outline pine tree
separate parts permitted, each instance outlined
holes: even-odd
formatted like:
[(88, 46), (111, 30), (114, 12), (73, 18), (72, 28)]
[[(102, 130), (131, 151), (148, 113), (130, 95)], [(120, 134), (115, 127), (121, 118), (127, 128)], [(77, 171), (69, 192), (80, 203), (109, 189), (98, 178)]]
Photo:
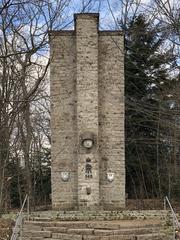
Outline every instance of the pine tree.
[(167, 131), (166, 126), (167, 126), (163, 119), (163, 114), (169, 106), (164, 107), (166, 104), (167, 88), (172, 82), (168, 73), (167, 65), (172, 63), (173, 58), (170, 52), (162, 51), (164, 43), (164, 39), (160, 31), (160, 26), (154, 26), (144, 15), (140, 15), (129, 22), (125, 37), (125, 85), (126, 107), (126, 155), (127, 177), (127, 190), (129, 194), (129, 197), (140, 197), (144, 198), (160, 196), (166, 191), (167, 181), (167, 170), (168, 168), (166, 156), (169, 150), (167, 146), (166, 137)]

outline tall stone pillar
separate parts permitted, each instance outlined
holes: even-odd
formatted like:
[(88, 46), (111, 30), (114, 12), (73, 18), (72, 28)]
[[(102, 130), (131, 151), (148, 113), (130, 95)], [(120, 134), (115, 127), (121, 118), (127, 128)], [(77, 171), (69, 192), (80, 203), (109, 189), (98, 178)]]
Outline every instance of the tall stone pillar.
[[(78, 201), (80, 207), (87, 206), (94, 206), (99, 205), (99, 171), (98, 140), (98, 18), (98, 14), (88, 15), (75, 15), (76, 27), (76, 50), (77, 76), (76, 74), (77, 82), (76, 88), (77, 92), (77, 122), (78, 150)], [(92, 146), (86, 147), (85, 144), (88, 144), (88, 141), (91, 141)]]
[(99, 21), (99, 15), (95, 13), (88, 14), (75, 14), (75, 30), (71, 31), (50, 31), (50, 38), (51, 62), (50, 68), (51, 88), (51, 121), (52, 143), (51, 159), (52, 163), (51, 179), (52, 181), (52, 203), (53, 209), (65, 210), (76, 209), (119, 209), (125, 207), (125, 168), (124, 145), (124, 71), (123, 36), (120, 31), (99, 31), (98, 27)]
[(72, 209), (77, 208), (77, 132), (76, 107), (76, 59), (75, 36), (73, 31), (53, 32), (50, 36), (51, 60), (50, 72), (51, 80), (51, 172), (52, 194), (52, 203), (53, 209)]

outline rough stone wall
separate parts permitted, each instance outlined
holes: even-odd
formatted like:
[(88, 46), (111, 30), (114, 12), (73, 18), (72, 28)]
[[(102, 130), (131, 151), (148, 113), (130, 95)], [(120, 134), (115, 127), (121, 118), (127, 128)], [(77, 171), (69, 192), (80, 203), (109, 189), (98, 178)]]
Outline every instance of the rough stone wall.
[[(75, 16), (76, 22), (76, 27), (75, 31), (54, 31), (50, 33), (51, 51), (51, 103), (52, 101), (51, 116), (52, 146), (52, 201), (54, 209), (91, 208), (101, 206), (105, 209), (115, 209), (124, 207), (125, 201), (125, 178), (124, 155), (124, 101), (123, 97), (124, 93), (123, 72), (123, 36), (118, 32), (98, 32), (98, 14), (78, 14)], [(92, 136), (94, 144), (91, 149), (85, 149), (82, 145), (82, 139), (87, 136)], [(85, 165), (88, 158), (92, 167), (92, 178), (85, 179)], [(71, 172), (68, 181), (62, 181), (61, 172)], [(107, 172), (112, 172), (115, 180), (111, 182), (107, 180)], [(89, 195), (88, 193), (87, 188), (91, 190)]]
[[(79, 147), (78, 158), (78, 198), (80, 207), (87, 206), (87, 207), (99, 205), (99, 168), (98, 145), (98, 37), (97, 18), (96, 14), (94, 17), (90, 15), (77, 15), (76, 20), (76, 40), (77, 62), (76, 60), (77, 68), (77, 119)], [(93, 149), (88, 150), (84, 152), (82, 144), (80, 140), (82, 135), (88, 132), (95, 134), (96, 141), (96, 146), (93, 146)], [(91, 160), (92, 172), (92, 178), (85, 178), (85, 169), (86, 161), (88, 158)], [(87, 188), (89, 188), (91, 193), (87, 195)]]
[(111, 211), (100, 211), (102, 210), (96, 211), (70, 211), (66, 212), (62, 211), (53, 211), (37, 212), (31, 213), (31, 217), (34, 219), (38, 218), (38, 217), (42, 219), (45, 218), (47, 222), (47, 219), (52, 220), (69, 221), (82, 221), (97, 220), (101, 221), (106, 220), (106, 221), (117, 220), (127, 220), (140, 219), (144, 220), (148, 219), (152, 219), (156, 220), (161, 219), (167, 222), (168, 223), (172, 220), (172, 216), (168, 210), (161, 210), (157, 209), (159, 210), (123, 210), (117, 211), (119, 210)]
[[(101, 202), (106, 209), (113, 209), (125, 207), (125, 170), (124, 147), (124, 66), (123, 43), (123, 37), (121, 32), (100, 32), (99, 39), (99, 141), (100, 163), (100, 190)], [(110, 182), (107, 179), (107, 175), (108, 171), (114, 173), (114, 181)]]
[[(56, 32), (56, 34), (51, 35), (51, 67), (50, 71), (51, 79), (51, 124), (52, 146), (51, 153), (52, 169), (51, 173), (52, 185), (52, 198), (53, 208), (66, 209), (70, 209), (77, 205), (77, 156), (76, 152), (77, 146), (77, 140), (76, 136), (77, 134), (76, 111), (76, 64), (75, 37), (73, 32)], [(70, 176), (69, 181), (63, 181), (61, 177), (61, 172), (70, 172)]]

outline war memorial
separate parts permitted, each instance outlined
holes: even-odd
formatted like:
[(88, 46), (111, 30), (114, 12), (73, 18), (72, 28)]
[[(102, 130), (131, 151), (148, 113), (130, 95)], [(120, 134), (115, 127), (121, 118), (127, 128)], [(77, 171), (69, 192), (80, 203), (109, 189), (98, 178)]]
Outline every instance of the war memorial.
[(59, 209), (63, 210), (68, 209), (121, 209), (125, 207), (125, 169), (124, 146), (124, 75), (123, 36), (120, 31), (99, 31), (99, 14), (75, 14), (75, 31), (55, 31), (51, 33), (50, 43), (51, 55), (51, 99), (52, 103), (51, 116), (52, 146), (52, 201), (53, 209)]
[(53, 240), (57, 239), (66, 240), (166, 240), (175, 239), (175, 228), (171, 229), (172, 218), (168, 210), (130, 210), (125, 208), (125, 186), (124, 121), (125, 117), (124, 110), (124, 65), (123, 34), (119, 31), (99, 31), (99, 14), (93, 13), (86, 14), (74, 14), (74, 20), (75, 26), (73, 31), (50, 31), (50, 45), (51, 59), (50, 70), (51, 92), (51, 116), (52, 148), (51, 157), (52, 209), (48, 211), (38, 211), (25, 215), (24, 220), (20, 219), (18, 232), (13, 234), (11, 240), (19, 239), (36, 240)]

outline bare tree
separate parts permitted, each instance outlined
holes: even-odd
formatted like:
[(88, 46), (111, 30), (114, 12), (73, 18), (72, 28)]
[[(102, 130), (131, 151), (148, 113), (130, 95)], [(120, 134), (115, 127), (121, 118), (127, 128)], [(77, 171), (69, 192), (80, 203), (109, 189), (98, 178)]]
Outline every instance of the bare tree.
[(82, 0), (82, 5), (80, 11), (80, 12), (84, 13), (85, 12), (89, 12), (94, 11), (99, 12), (101, 7), (101, 1), (99, 0)]
[(139, 10), (141, 6), (141, 0), (120, 0), (115, 4), (117, 4), (119, 8), (119, 13), (116, 17), (114, 13), (116, 8), (116, 14), (117, 12), (117, 6), (115, 6), (115, 8), (110, 0), (107, 0), (108, 7), (114, 21), (115, 25), (117, 29), (122, 29), (120, 30), (126, 31), (127, 27), (128, 22), (129, 24), (130, 19), (132, 20), (136, 17)]
[(57, 0), (53, 1), (45, 0), (44, 1), (30, 0), (21, 1), (17, 0), (2, 0), (0, 8), (1, 13), (0, 18), (0, 130), (1, 128), (0, 137), (0, 212), (2, 208), (4, 197), (5, 180), (6, 172), (6, 167), (9, 160), (10, 144), (11, 138), (16, 121), (19, 121), (19, 135), (21, 142), (22, 152), (25, 160), (26, 188), (27, 192), (31, 197), (32, 191), (31, 163), (30, 160), (30, 148), (33, 137), (32, 133), (31, 114), (31, 102), (35, 99), (39, 86), (46, 76), (49, 64), (48, 51), (48, 31), (52, 29), (58, 29), (68, 24), (65, 13), (66, 9), (71, 0)]
[(169, 36), (170, 34), (173, 38), (176, 44), (180, 45), (180, 22), (179, 20), (180, 16), (179, 1), (175, 0), (165, 0), (167, 1), (159, 0), (155, 0), (155, 5), (156, 17), (163, 22), (166, 28), (166, 31)]

